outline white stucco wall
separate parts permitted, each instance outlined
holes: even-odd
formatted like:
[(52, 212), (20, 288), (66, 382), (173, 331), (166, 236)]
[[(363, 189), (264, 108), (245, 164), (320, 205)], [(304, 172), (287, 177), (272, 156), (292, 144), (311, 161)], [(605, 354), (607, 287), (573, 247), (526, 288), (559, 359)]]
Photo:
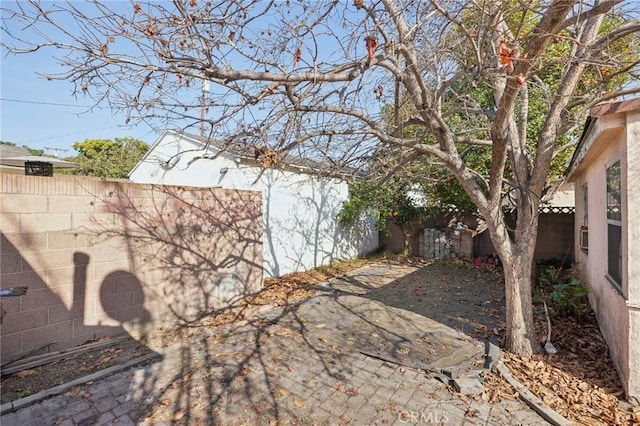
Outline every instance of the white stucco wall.
[[(640, 222), (636, 213), (640, 207), (640, 195), (636, 188), (640, 188), (640, 168), (634, 165), (640, 164), (640, 121), (638, 116), (620, 124), (619, 114), (597, 118), (599, 122), (588, 152), (572, 177), (575, 187), (576, 218), (575, 225), (575, 262), (589, 288), (589, 300), (597, 315), (600, 327), (628, 396), (632, 399), (640, 397), (640, 313), (638, 299), (640, 288)], [(620, 289), (612, 284), (607, 277), (606, 169), (617, 160), (621, 160), (622, 184), (622, 285)], [(582, 189), (585, 182), (588, 187), (588, 220), (589, 242), (588, 252), (580, 249), (580, 229), (583, 224), (584, 205)]]
[[(348, 229), (341, 228), (335, 217), (348, 196), (348, 184), (335, 179), (321, 178), (309, 174), (275, 169), (263, 169), (227, 153), (215, 156), (213, 150), (206, 152), (198, 141), (167, 131), (129, 175), (133, 182), (209, 187), (216, 186), (231, 189), (259, 190), (263, 194), (264, 230), (263, 242), (264, 252), (264, 270), (267, 275), (278, 276), (291, 272), (307, 270), (321, 265), (325, 265), (336, 259), (352, 258), (375, 250), (378, 246), (378, 235), (373, 221), (369, 220)], [(173, 157), (167, 166), (166, 161)], [(226, 173), (220, 172), (226, 168)]]

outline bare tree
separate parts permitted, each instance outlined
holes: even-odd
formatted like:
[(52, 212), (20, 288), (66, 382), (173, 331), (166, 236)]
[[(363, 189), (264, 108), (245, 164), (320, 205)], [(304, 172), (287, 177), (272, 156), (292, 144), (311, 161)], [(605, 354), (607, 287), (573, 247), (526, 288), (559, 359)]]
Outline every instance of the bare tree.
[[(572, 146), (568, 136), (580, 125), (588, 108), (596, 103), (639, 91), (638, 86), (623, 86), (621, 92), (611, 93), (612, 82), (622, 83), (638, 76), (639, 4), (620, 0), (473, 1), (453, 0), (366, 0), (340, 1), (176, 0), (172, 2), (142, 1), (39, 4), (33, 1), (2, 5), (3, 47), (14, 53), (27, 53), (53, 47), (64, 72), (46, 77), (73, 82), (76, 94), (127, 113), (131, 121), (147, 120), (157, 127), (198, 128), (205, 122), (207, 137), (275, 150), (281, 159), (290, 154), (306, 156), (347, 171), (362, 170), (372, 164), (387, 168), (389, 173), (403, 169), (374, 156), (382, 146), (396, 147), (405, 159), (435, 158), (451, 170), (486, 220), (491, 237), (505, 270), (508, 349), (525, 357), (539, 350), (532, 319), (531, 271), (537, 232), (538, 204), (549, 183), (550, 164), (557, 153)], [(488, 174), (472, 169), (459, 151), (464, 144), (488, 147), (491, 160)], [(517, 208), (517, 225), (510, 231), (504, 223), (503, 208), (507, 195)], [(479, 89), (486, 90), (488, 97), (480, 100)], [(203, 80), (210, 86), (208, 91), (200, 90)], [(534, 96), (538, 101), (535, 111), (530, 109)], [(531, 132), (533, 119), (539, 125)]]

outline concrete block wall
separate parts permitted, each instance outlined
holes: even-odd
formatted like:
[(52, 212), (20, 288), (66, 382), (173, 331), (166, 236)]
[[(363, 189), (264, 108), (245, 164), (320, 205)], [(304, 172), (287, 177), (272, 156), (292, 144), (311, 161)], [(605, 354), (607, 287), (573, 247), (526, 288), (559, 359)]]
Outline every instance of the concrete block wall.
[(451, 242), (452, 250), (456, 257), (461, 259), (472, 260), (474, 257), (474, 232), (467, 229), (450, 229), (448, 233)]
[(575, 213), (540, 213), (538, 240), (536, 247), (535, 255), (536, 259), (544, 260), (555, 259), (566, 259), (567, 263), (573, 260), (574, 245), (573, 247)]
[[(565, 259), (568, 263), (573, 260), (573, 227), (575, 215), (571, 209), (566, 209), (572, 211), (564, 212), (541, 213), (539, 219), (539, 231), (536, 245), (535, 260)], [(466, 215), (460, 218), (454, 216), (450, 214), (444, 214), (420, 223), (417, 222), (408, 227), (409, 239), (408, 244), (409, 253), (423, 256), (423, 242), (424, 230), (428, 228), (447, 228), (460, 221), (464, 223), (470, 230), (477, 231), (480, 227), (478, 218), (472, 215)], [(474, 234), (471, 248), (468, 244), (467, 235), (458, 244), (460, 252), (456, 251), (461, 258), (469, 258), (473, 256), (487, 256), (495, 253), (495, 249), (492, 243), (488, 232), (482, 228), (482, 232)], [(380, 234), (381, 247), (392, 252), (401, 252), (404, 248), (404, 237), (401, 230), (390, 220), (388, 224), (388, 230)]]
[(78, 177), (42, 177), (0, 174), (0, 287), (29, 286), (26, 296), (1, 298), (0, 351), (3, 363), (24, 355), (65, 349), (99, 337), (128, 333), (142, 335), (147, 327), (167, 322), (174, 323), (187, 322), (213, 310), (218, 309), (260, 289), (262, 282), (262, 215), (261, 196), (259, 192), (200, 188), (142, 185)]
[(427, 228), (423, 232), (423, 236), (420, 245), (421, 248), (420, 253), (421, 257), (432, 259), (430, 258), (443, 259), (450, 258), (452, 254), (451, 249), (451, 242), (447, 236), (446, 230)]
[[(539, 219), (538, 233), (535, 252), (534, 256), (537, 261), (556, 260), (564, 260), (571, 264), (573, 257), (574, 219), (576, 214), (572, 212), (540, 213)], [(490, 239), (488, 230), (476, 236), (475, 247), (475, 256), (485, 256), (495, 253), (495, 249)]]

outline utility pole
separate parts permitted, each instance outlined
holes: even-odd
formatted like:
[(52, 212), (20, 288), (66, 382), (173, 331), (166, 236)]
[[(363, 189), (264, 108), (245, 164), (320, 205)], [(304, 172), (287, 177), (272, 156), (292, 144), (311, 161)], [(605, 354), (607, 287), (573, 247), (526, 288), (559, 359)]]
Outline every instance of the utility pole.
[(201, 107), (201, 113), (200, 132), (200, 136), (203, 140), (205, 136), (205, 120), (206, 104), (206, 100), (205, 95), (209, 92), (210, 88), (209, 81), (207, 80), (203, 80), (202, 83)]
[(59, 157), (58, 152), (65, 152), (69, 150), (67, 149), (56, 148), (50, 147), (44, 147), (44, 149), (54, 151), (54, 154), (52, 154), (56, 157)]

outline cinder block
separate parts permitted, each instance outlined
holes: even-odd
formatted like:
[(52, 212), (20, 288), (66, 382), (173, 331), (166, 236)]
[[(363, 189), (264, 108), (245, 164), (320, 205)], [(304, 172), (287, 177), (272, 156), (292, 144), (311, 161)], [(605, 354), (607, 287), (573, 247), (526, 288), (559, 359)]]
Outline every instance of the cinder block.
[(55, 348), (67, 346), (63, 343), (70, 341), (72, 336), (72, 321), (65, 322), (38, 328), (31, 329), (23, 332), (23, 346), (24, 350), (34, 349), (46, 344), (51, 343), (58, 342)]
[(94, 233), (98, 235), (103, 232), (101, 226), (107, 229), (111, 228), (113, 225), (113, 215), (107, 214), (77, 212), (69, 214), (70, 218), (70, 226), (68, 229), (77, 232), (82, 232), (86, 234)]
[(78, 232), (51, 232), (46, 234), (47, 237), (46, 242), (46, 247), (53, 250), (60, 249), (70, 248), (74, 249), (91, 247), (93, 243), (93, 237), (86, 233)]
[(107, 242), (101, 242), (88, 248), (88, 252), (92, 254), (93, 261), (102, 263), (115, 262), (125, 262), (128, 266), (131, 253), (124, 247), (113, 241), (109, 241)]
[(147, 261), (141, 264), (145, 266), (135, 271), (136, 276), (138, 277), (144, 288), (146, 293), (150, 291), (160, 293), (162, 293), (165, 284), (166, 284), (165, 280), (168, 279), (168, 275), (166, 271), (160, 269), (159, 265), (151, 261)]
[(0, 353), (2, 357), (2, 362), (7, 361), (6, 356), (10, 354), (14, 354), (22, 352), (22, 334), (18, 333), (8, 334), (3, 333), (0, 336)]
[[(164, 287), (162, 283), (156, 283), (155, 286), (144, 285), (142, 290), (145, 304), (158, 301), (163, 302), (165, 301), (165, 292)], [(138, 297), (143, 297), (137, 293), (139, 292), (134, 292), (134, 304), (138, 304)]]
[(62, 250), (49, 250), (26, 252), (22, 253), (23, 263), (25, 262), (29, 264), (31, 268), (27, 268), (23, 266), (22, 270), (24, 271), (32, 268), (32, 269), (37, 271), (44, 270), (51, 268), (74, 266), (73, 249), (64, 249)]
[(37, 232), (35, 233), (20, 233), (18, 238), (14, 238), (13, 241), (15, 241), (15, 246), (19, 246), (21, 248), (20, 252), (37, 251), (45, 250), (47, 246), (47, 233), (42, 232)]
[[(50, 195), (48, 198), (48, 213), (92, 213), (95, 209), (95, 197), (91, 196), (75, 196), (72, 198), (68, 195)], [(69, 202), (71, 198), (74, 202)]]
[(28, 291), (32, 291), (48, 287), (46, 283), (37, 272), (32, 271), (13, 273), (5, 273), (4, 268), (1, 275), (0, 273), (0, 285), (4, 288), (9, 287), (24, 286), (28, 287)]
[(47, 281), (51, 286), (55, 287), (63, 285), (70, 285), (76, 283), (86, 283), (89, 276), (92, 276), (93, 267), (90, 263), (89, 265), (77, 265), (62, 267), (58, 267), (52, 268), (51, 266), (45, 271)]
[(129, 307), (133, 305), (133, 294), (130, 290), (129, 292), (123, 292), (115, 294), (100, 294), (100, 304), (102, 308), (106, 312), (113, 311), (124, 308)]
[(71, 222), (71, 214), (59, 214), (37, 213), (30, 213), (28, 214), (21, 214), (20, 219), (21, 219), (20, 228), (20, 232), (39, 232), (62, 231), (68, 231), (72, 229)]
[(90, 340), (97, 339), (107, 336), (112, 337), (126, 335), (127, 333), (125, 329), (119, 326), (98, 326), (94, 327), (90, 327), (86, 328), (87, 334), (75, 336), (69, 341), (68, 346), (71, 347), (77, 346), (86, 343)]
[(84, 306), (84, 315), (87, 316), (95, 315), (103, 311), (101, 307), (100, 308), (100, 303), (98, 298), (92, 298), (86, 297), (83, 304), (79, 302), (75, 302)]
[[(21, 197), (16, 207), (21, 213), (0, 213), (2, 233), (10, 232), (11, 237), (2, 236), (4, 261), (0, 284), (4, 286), (29, 285), (30, 299), (18, 299), (10, 315), (32, 315), (40, 309), (47, 309), (47, 315), (41, 314), (40, 322), (24, 317), (21, 323), (37, 327), (27, 336), (31, 343), (22, 345), (21, 352), (53, 335), (59, 342), (56, 348), (99, 334), (122, 332), (120, 323), (161, 319), (176, 320), (166, 307), (170, 304), (186, 313), (196, 312), (204, 306), (216, 302), (213, 289), (207, 296), (196, 292), (201, 299), (187, 301), (183, 296), (166, 293), (170, 280), (184, 280), (186, 286), (197, 287), (197, 278), (184, 273), (180, 268), (166, 269), (168, 257), (180, 245), (166, 244), (160, 240), (182, 238), (181, 242), (213, 260), (239, 254), (261, 265), (261, 194), (256, 192), (141, 185), (74, 179), (17, 178), (8, 183), (0, 177), (1, 185)], [(260, 285), (262, 274), (257, 265), (254, 270), (241, 267), (236, 271), (239, 275), (255, 277), (256, 287)], [(255, 241), (254, 249), (238, 248), (237, 240), (243, 238)], [(234, 222), (234, 229), (225, 234), (223, 224)], [(199, 227), (215, 233), (207, 237), (198, 231)], [(154, 236), (152, 226), (158, 226), (159, 237)], [(178, 251), (177, 255), (184, 259), (186, 252)], [(22, 308), (35, 308), (30, 311), (18, 311)], [(45, 198), (47, 209), (42, 209)], [(124, 245), (124, 235), (129, 238)], [(212, 238), (218, 243), (211, 245)], [(192, 258), (194, 264), (200, 260)]]
[(0, 196), (0, 213), (42, 213), (47, 212), (47, 195), (17, 194), (11, 194), (10, 196), (6, 195)]
[(19, 253), (15, 252), (10, 252), (6, 254), (4, 253), (0, 254), (0, 271), (3, 275), (8, 274), (22, 272), (22, 257)]
[[(4, 254), (15, 253), (19, 253), (15, 245), (12, 240), (20, 241), (21, 237), (21, 233), (13, 233), (9, 234), (5, 233), (0, 233), (0, 253)], [(2, 224), (0, 221), (0, 229), (2, 229)]]
[(71, 308), (67, 308), (67, 306), (63, 305), (56, 305), (48, 307), (49, 318), (48, 318), (49, 324), (55, 324), (63, 322), (71, 321), (75, 319), (84, 317), (87, 313), (85, 309), (84, 303), (76, 303), (71, 306)]
[(133, 305), (143, 305), (147, 299), (151, 300), (153, 298), (147, 296), (145, 292), (145, 290), (143, 286), (136, 290), (133, 290)]
[(114, 310), (111, 312), (101, 312), (98, 314), (81, 318), (76, 318), (73, 322), (73, 337), (92, 335), (95, 331), (106, 327), (120, 327), (120, 323), (115, 319), (116, 315)]
[(53, 288), (37, 289), (39, 290), (28, 291), (26, 295), (22, 297), (22, 310), (25, 311), (46, 307), (58, 305), (70, 305), (73, 297), (73, 288), (72, 284), (67, 286), (61, 286)]
[(101, 258), (97, 258), (92, 262), (93, 268), (93, 274), (92, 279), (102, 281), (109, 275), (116, 272), (120, 271), (126, 273), (129, 268), (129, 262), (127, 259), (123, 259), (116, 261), (112, 261), (104, 263), (100, 263)]
[(43, 308), (11, 314), (7, 314), (0, 325), (0, 331), (1, 335), (14, 333), (30, 329), (30, 328), (45, 327), (48, 323), (48, 309), (44, 306)]
[(15, 233), (20, 232), (20, 215), (13, 213), (0, 213), (0, 227), (3, 233)]
[(135, 305), (130, 307), (122, 309), (117, 310), (115, 314), (115, 319), (122, 323), (140, 323), (142, 324), (150, 322), (153, 318), (151, 312), (145, 309), (143, 305)]
[(126, 276), (121, 276), (117, 278), (112, 278), (114, 285), (113, 293), (117, 293), (128, 292), (141, 290), (142, 286), (138, 278), (134, 275), (128, 272)]

